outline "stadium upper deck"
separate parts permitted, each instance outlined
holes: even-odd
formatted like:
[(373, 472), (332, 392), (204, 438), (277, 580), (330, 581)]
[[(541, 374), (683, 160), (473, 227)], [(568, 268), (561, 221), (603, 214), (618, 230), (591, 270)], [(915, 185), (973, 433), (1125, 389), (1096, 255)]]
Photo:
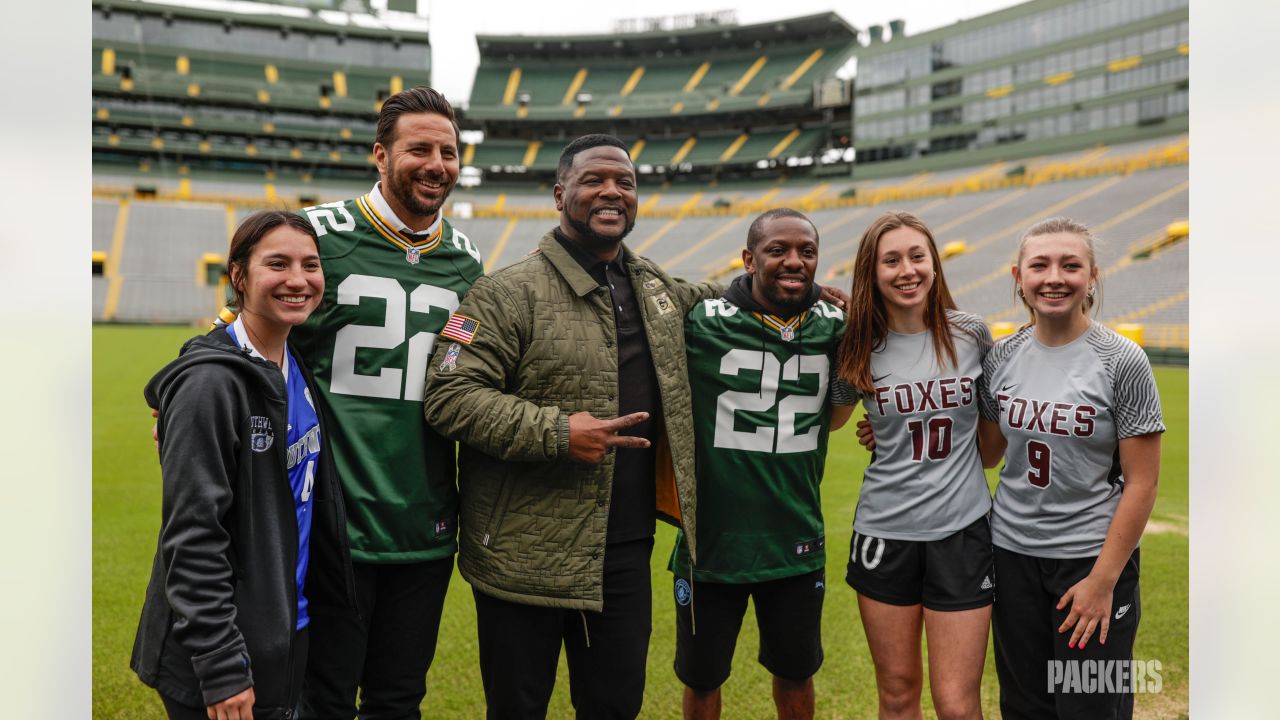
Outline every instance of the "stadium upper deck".
[(502, 120), (558, 121), (583, 119), (691, 117), (704, 114), (809, 105), (817, 82), (829, 77), (850, 58), (856, 47), (857, 32), (835, 12), (744, 26), (710, 24), (685, 30), (574, 36), (477, 36), (480, 58), (467, 114), (475, 122)]
[(425, 27), (385, 27), (369, 17), (342, 24), (330, 23), (297, 8), (268, 7), (262, 14), (232, 14), (133, 0), (93, 0), (93, 142), (95, 162), (106, 165), (195, 167), (227, 172), (248, 171), (262, 175), (280, 170), (301, 176), (368, 177), (369, 142), (381, 101), (411, 85), (430, 83), (430, 43)]

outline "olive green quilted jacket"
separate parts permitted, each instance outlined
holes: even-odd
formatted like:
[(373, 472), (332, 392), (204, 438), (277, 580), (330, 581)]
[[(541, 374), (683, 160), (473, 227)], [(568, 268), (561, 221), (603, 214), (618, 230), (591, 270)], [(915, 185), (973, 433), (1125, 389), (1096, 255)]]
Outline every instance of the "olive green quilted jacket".
[[(475, 588), (495, 597), (520, 603), (601, 611), (605, 542), (615, 455), (592, 467), (568, 459), (568, 415), (585, 410), (601, 420), (617, 416), (618, 370), (615, 321), (609, 295), (548, 232), (540, 241), (539, 251), (474, 283), (455, 314), (479, 322), (470, 344), (440, 337), (428, 371), (425, 406), (426, 420), (441, 433), (461, 442), (458, 459), (460, 496), (459, 571)], [(657, 446), (657, 499), (659, 515), (682, 524), (691, 542), (695, 537), (694, 443), (683, 331), (683, 317), (695, 303), (720, 295), (718, 287), (672, 279), (654, 263), (624, 248), (628, 272), (644, 321), (660, 391), (662, 416)]]

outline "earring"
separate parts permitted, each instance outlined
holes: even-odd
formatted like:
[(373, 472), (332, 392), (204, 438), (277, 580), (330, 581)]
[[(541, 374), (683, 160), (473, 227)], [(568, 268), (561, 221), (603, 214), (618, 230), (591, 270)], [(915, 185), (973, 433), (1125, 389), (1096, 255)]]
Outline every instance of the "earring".
[(1025, 297), (1022, 287), (1018, 284), (1015, 289), (1016, 295), (1020, 298), (1024, 299)]
[(1087, 293), (1087, 298), (1093, 301), (1095, 294), (1095, 288), (1092, 286), (1090, 286)]

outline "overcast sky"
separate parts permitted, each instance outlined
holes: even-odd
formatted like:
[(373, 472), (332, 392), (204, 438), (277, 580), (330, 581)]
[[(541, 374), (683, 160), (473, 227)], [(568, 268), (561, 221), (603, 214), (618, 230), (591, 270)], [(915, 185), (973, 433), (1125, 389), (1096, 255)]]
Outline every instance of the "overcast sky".
[(897, 17), (905, 20), (907, 36), (1018, 4), (1010, 0), (896, 0), (890, 3), (834, 3), (829, 0), (648, 0), (635, 6), (628, 3), (604, 3), (597, 0), (562, 0), (537, 2), (530, 0), (420, 0), (420, 13), (429, 16), (433, 59), (433, 84), (455, 103), (469, 97), (479, 54), (474, 39), (475, 34), (517, 34), (536, 35), (609, 33), (615, 20), (734, 10), (741, 25), (835, 11), (856, 28), (862, 29), (873, 24), (885, 25)]

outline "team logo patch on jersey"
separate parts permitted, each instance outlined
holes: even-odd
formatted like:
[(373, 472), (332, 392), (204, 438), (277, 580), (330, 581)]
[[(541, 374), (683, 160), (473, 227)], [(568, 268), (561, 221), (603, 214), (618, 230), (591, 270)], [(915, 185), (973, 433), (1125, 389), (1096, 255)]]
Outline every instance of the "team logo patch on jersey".
[(481, 324), (478, 320), (457, 314), (450, 317), (445, 327), (441, 330), (440, 335), (467, 344), (471, 344)]
[(664, 315), (677, 309), (667, 293), (664, 292), (652, 297), (652, 301), (659, 315)]
[(255, 452), (264, 452), (272, 446), (274, 439), (274, 432), (268, 417), (255, 415), (250, 417), (250, 441), (251, 449)]
[(457, 362), (460, 352), (460, 345), (457, 343), (451, 343), (447, 350), (446, 355), (439, 367), (440, 372), (455, 370), (457, 366)]
[(813, 540), (800, 542), (795, 545), (795, 555), (798, 557), (803, 557), (814, 553), (823, 550), (825, 546), (825, 537), (820, 537)]
[(678, 605), (683, 606), (688, 606), (691, 601), (691, 588), (688, 582), (682, 578), (677, 578), (675, 584), (675, 598)]
[(452, 532), (453, 518), (444, 518), (437, 521), (434, 526), (434, 530), (436, 537), (446, 536)]

